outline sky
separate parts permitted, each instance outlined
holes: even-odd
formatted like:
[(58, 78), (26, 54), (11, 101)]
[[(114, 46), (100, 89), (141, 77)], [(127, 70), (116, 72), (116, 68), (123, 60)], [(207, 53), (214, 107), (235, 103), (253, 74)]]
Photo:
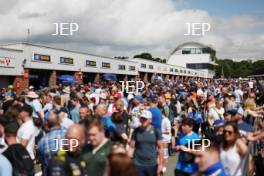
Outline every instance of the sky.
[[(264, 0), (55, 0), (0, 0), (0, 44), (19, 42), (23, 42), (28, 40), (32, 43), (40, 44), (67, 49), (114, 57), (115, 56), (127, 56), (132, 57), (137, 54), (144, 52), (149, 52), (155, 57), (168, 58), (171, 52), (180, 44), (191, 41), (201, 42), (206, 45), (211, 45), (216, 51), (217, 58), (264, 59)], [(78, 23), (79, 29), (71, 35), (65, 36), (59, 35), (52, 35), (56, 30), (54, 23)], [(188, 31), (188, 27), (186, 23), (201, 23), (197, 27), (202, 23), (206, 23), (210, 24), (210, 31), (205, 32), (204, 35), (185, 35)], [(30, 36), (27, 40), (28, 30), (26, 29), (30, 29)], [(202, 33), (199, 28), (195, 33)]]

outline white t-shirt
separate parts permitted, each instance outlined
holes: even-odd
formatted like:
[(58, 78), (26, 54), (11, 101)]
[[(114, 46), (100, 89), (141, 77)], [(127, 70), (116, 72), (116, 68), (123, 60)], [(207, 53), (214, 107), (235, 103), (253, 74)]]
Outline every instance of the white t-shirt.
[(134, 129), (140, 126), (140, 122), (139, 118), (140, 114), (140, 108), (141, 107), (137, 106), (133, 108), (131, 112), (132, 120), (132, 122), (131, 120), (129, 127)]
[(67, 129), (72, 125), (75, 123), (70, 119), (68, 117), (64, 117), (61, 122), (60, 124), (62, 128), (63, 127)]
[(235, 98), (236, 103), (241, 103), (241, 97), (243, 97), (243, 93), (240, 89), (236, 89), (234, 92), (236, 99)]
[(49, 103), (45, 104), (45, 105), (43, 109), (44, 114), (46, 112), (50, 112), (48, 111), (52, 110), (53, 106), (52, 103)]
[(38, 134), (39, 133), (39, 129), (35, 126), (32, 119), (31, 119), (21, 125), (18, 131), (17, 136), (17, 142), (20, 143), (21, 143), (22, 139), (29, 140), (28, 144), (27, 144), (26, 148), (30, 155), (33, 160), (35, 159), (34, 150), (35, 142), (35, 138)]
[(251, 82), (248, 82), (250, 88), (252, 89), (253, 87), (253, 82), (249, 81)]
[[(170, 120), (166, 117), (165, 116), (162, 120), (162, 129), (161, 129), (162, 131), (162, 141), (166, 142), (170, 142), (171, 138), (171, 124)], [(166, 132), (165, 131), (170, 133), (168, 134), (163, 134), (163, 132)]]
[(204, 96), (204, 93), (200, 87), (197, 91), (197, 95), (200, 96)]
[(210, 108), (209, 112), (209, 116), (212, 116), (215, 122), (215, 120), (220, 120), (220, 116), (222, 120), (223, 119), (224, 119), (223, 115), (225, 111), (223, 107), (220, 109), (214, 107)]

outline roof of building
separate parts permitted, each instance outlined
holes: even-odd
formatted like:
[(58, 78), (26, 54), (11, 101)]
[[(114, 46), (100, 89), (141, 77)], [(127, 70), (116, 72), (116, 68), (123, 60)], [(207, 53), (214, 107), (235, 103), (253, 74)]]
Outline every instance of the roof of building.
[(1, 50), (13, 51), (22, 52), (24, 50), (10, 48), (6, 48), (0, 47)]
[(0, 45), (0, 48), (4, 46), (12, 45), (21, 44), (33, 46), (46, 48), (51, 49), (59, 50), (62, 51), (71, 52), (79, 54), (92, 55), (90, 56), (102, 57), (116, 60), (120, 60), (129, 62), (136, 63), (136, 62), (130, 60), (124, 59), (120, 59), (112, 57), (99, 55), (95, 54), (92, 54), (90, 53), (77, 51), (64, 49), (60, 48), (56, 48), (54, 47), (48, 46), (37, 44), (30, 43), (24, 42), (20, 42), (16, 43), (12, 43), (8, 44)]

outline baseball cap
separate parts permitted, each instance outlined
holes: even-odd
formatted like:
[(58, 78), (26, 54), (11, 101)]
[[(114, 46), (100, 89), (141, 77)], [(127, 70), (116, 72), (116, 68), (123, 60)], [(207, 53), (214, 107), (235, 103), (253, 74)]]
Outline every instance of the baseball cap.
[(152, 113), (151, 112), (147, 110), (143, 110), (140, 115), (141, 118), (152, 119)]
[(158, 101), (158, 96), (156, 94), (152, 94), (149, 98), (150, 101), (155, 103), (156, 102)]
[(214, 127), (223, 127), (225, 123), (225, 121), (223, 120), (218, 120), (220, 119), (216, 120), (215, 120), (213, 124)]
[(138, 95), (137, 95), (133, 97), (135, 98), (134, 99), (138, 100), (141, 104), (143, 101), (143, 97)]

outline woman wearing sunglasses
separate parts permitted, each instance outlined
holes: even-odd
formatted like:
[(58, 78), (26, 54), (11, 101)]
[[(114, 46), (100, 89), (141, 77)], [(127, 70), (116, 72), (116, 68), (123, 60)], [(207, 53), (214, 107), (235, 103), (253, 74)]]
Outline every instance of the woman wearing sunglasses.
[(243, 169), (245, 165), (244, 159), (248, 151), (248, 147), (240, 137), (239, 131), (237, 127), (237, 124), (233, 122), (227, 122), (224, 127), (223, 136), (224, 137), (222, 146), (221, 147), (220, 151), (221, 162), (222, 162), (227, 173), (231, 176), (242, 176), (243, 172)]

